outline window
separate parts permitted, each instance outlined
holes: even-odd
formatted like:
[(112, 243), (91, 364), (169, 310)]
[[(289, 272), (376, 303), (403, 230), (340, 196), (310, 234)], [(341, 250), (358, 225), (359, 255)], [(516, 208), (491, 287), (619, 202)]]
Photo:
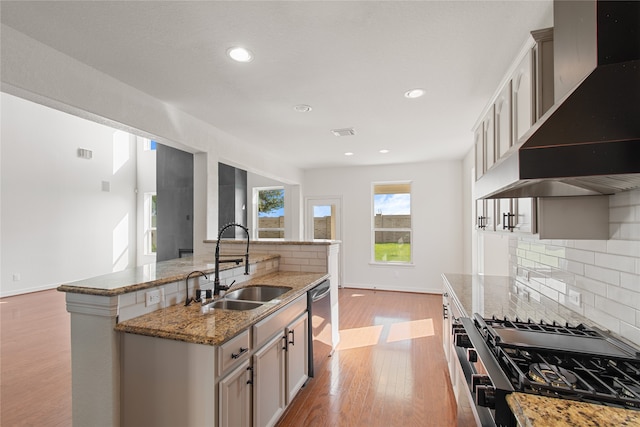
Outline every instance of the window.
[(376, 263), (404, 263), (408, 264), (412, 262), (412, 252), (411, 248), (412, 242), (411, 205), (411, 183), (407, 182), (397, 183), (374, 183), (373, 185), (372, 260)]
[(144, 237), (144, 249), (146, 255), (155, 255), (157, 251), (157, 197), (156, 193), (145, 193), (144, 210), (145, 215), (144, 230), (145, 228)]
[(148, 139), (144, 139), (144, 143), (143, 148), (145, 151), (153, 151), (157, 150), (157, 142), (153, 140)]
[(284, 187), (267, 187), (265, 188), (254, 188), (254, 195), (255, 205), (257, 208), (257, 239), (284, 239), (284, 226), (285, 222), (284, 209)]

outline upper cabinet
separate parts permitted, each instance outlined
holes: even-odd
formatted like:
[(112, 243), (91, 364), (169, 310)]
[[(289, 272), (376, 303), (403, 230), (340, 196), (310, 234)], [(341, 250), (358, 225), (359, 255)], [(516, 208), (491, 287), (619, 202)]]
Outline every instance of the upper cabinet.
[(513, 126), (514, 140), (517, 142), (531, 126), (534, 122), (533, 112), (535, 108), (532, 61), (533, 51), (529, 50), (519, 63), (511, 79), (512, 91), (513, 119)]
[(553, 28), (532, 32), (523, 49), (507, 72), (503, 81), (478, 121), (474, 130), (476, 162), (476, 180), (500, 161), (511, 147), (517, 145), (519, 140), (531, 127), (553, 104)]
[[(507, 72), (501, 84), (478, 121), (474, 130), (476, 165), (476, 181), (489, 170), (506, 156), (511, 148), (518, 145), (521, 138), (553, 104), (553, 28), (532, 32), (524, 47)], [(515, 232), (533, 234), (537, 229), (536, 200), (531, 198), (516, 199), (478, 200), (476, 204), (477, 216), (476, 228), (485, 231), (496, 231)]]
[(512, 109), (511, 105), (512, 93), (512, 86), (510, 80), (505, 86), (499, 95), (494, 105), (495, 113), (495, 138), (496, 154), (497, 158), (502, 157), (513, 144), (512, 123)]

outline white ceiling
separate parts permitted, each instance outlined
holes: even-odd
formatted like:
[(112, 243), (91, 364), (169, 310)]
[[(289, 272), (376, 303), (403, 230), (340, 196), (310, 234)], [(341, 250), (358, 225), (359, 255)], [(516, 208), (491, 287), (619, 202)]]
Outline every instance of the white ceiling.
[[(181, 1), (73, 1), (1, 1), (1, 22), (23, 33), (252, 144), (277, 151), (302, 168), (400, 163), (461, 157), (472, 147), (472, 127), (525, 40), (530, 30), (552, 26), (552, 0), (524, 1)], [(226, 49), (239, 44), (252, 50), (256, 58), (249, 64), (234, 63), (226, 55)], [(427, 90), (425, 97), (409, 100), (402, 93), (417, 86)], [(356, 136), (334, 137), (330, 129), (355, 127)], [(310, 104), (314, 110), (305, 114), (293, 111), (295, 104)], [(377, 152), (382, 148), (390, 150), (387, 155)], [(343, 156), (345, 151), (355, 152), (355, 156)]]

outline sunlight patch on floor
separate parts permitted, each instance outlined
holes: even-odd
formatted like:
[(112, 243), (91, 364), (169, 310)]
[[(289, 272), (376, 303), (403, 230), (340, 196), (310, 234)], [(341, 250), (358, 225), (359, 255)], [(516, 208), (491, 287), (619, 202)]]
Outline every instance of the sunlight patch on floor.
[(391, 325), (387, 340), (387, 343), (430, 336), (434, 335), (433, 319), (422, 319), (419, 320), (397, 323)]
[(340, 331), (340, 341), (337, 350), (343, 350), (376, 345), (379, 341), (383, 329), (383, 325), (376, 325), (367, 327), (347, 329)]
[(413, 321), (402, 321), (394, 322), (390, 324), (340, 330), (340, 342), (336, 350), (338, 351), (376, 345), (380, 343), (390, 343), (402, 341), (406, 341), (435, 335), (433, 319), (421, 319)]

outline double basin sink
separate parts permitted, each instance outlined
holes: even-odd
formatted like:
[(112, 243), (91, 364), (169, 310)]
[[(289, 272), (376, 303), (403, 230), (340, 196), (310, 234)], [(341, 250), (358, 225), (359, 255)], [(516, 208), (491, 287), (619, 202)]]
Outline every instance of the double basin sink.
[(265, 303), (273, 300), (292, 289), (292, 287), (262, 285), (258, 285), (239, 289), (227, 293), (224, 297), (208, 305), (210, 308), (232, 310), (251, 310), (259, 307)]

